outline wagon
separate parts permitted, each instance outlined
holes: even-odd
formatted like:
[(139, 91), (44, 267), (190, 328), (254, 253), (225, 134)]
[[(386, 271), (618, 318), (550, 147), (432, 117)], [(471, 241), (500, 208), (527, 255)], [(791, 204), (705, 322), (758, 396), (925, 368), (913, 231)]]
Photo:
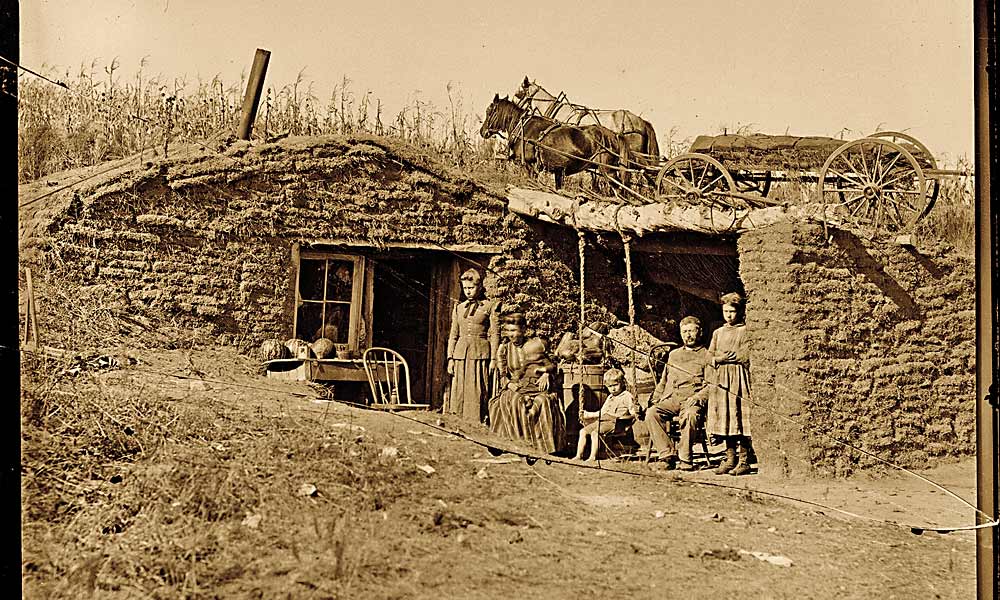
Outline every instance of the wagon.
[(817, 213), (822, 220), (889, 233), (900, 234), (910, 232), (916, 223), (929, 213), (937, 197), (942, 177), (967, 174), (963, 171), (939, 169), (932, 154), (920, 141), (905, 133), (884, 130), (863, 138), (850, 141), (826, 137), (751, 135), (698, 136), (687, 152), (660, 163), (655, 176), (655, 199), (665, 203), (719, 203), (753, 208), (781, 203), (767, 197), (776, 182), (796, 182), (811, 190), (811, 200), (819, 206)]
[[(657, 202), (672, 206), (699, 205), (734, 210), (790, 203), (806, 206), (811, 216), (846, 227), (861, 228), (873, 233), (907, 234), (930, 212), (938, 195), (941, 177), (968, 174), (963, 171), (939, 169), (929, 148), (910, 135), (895, 131), (881, 131), (850, 141), (828, 137), (776, 135), (722, 135), (697, 137), (687, 152), (669, 159), (661, 157), (655, 143), (645, 150), (637, 149), (625, 139), (655, 137), (651, 124), (627, 111), (600, 111), (567, 101), (564, 93), (554, 96), (526, 78), (518, 94), (519, 108), (526, 110), (512, 131), (522, 134), (522, 141), (558, 154), (569, 155), (539, 139), (525, 139), (523, 125), (528, 118), (553, 124), (545, 132), (558, 125), (582, 128), (584, 122), (612, 126), (621, 141), (612, 149), (603, 144), (598, 155), (573, 157), (589, 165), (587, 169), (613, 186), (617, 195), (642, 205)], [(786, 188), (780, 199), (769, 198), (774, 183), (789, 182), (800, 184), (798, 189)], [(631, 114), (640, 125), (612, 117)], [(594, 158), (611, 156), (613, 160)]]

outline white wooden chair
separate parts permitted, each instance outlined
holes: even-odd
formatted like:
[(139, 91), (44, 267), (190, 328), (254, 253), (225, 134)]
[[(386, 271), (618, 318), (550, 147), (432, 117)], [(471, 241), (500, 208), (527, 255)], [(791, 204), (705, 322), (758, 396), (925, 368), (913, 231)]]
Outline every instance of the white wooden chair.
[(403, 356), (391, 349), (379, 347), (373, 347), (365, 350), (362, 359), (371, 391), (373, 400), (372, 408), (387, 410), (427, 409), (431, 406), (426, 403), (414, 403), (410, 385), (409, 367)]

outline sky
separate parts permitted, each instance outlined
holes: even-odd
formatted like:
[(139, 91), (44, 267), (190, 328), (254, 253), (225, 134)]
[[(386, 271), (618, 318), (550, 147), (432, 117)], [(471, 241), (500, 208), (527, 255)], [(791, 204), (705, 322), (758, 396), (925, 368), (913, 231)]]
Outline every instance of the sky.
[(761, 0), (588, 2), (579, 0), (431, 1), (414, 2), (317, 0), (25, 0), (21, 2), (21, 65), (48, 73), (72, 72), (97, 59), (99, 67), (118, 57), (122, 78), (134, 73), (145, 56), (145, 72), (167, 78), (213, 78), (234, 83), (249, 69), (256, 47), (271, 51), (266, 84), (281, 88), (302, 73), (322, 100), (345, 75), (356, 95), (370, 89), (390, 116), (416, 98), (446, 108), (450, 83), (468, 112), (482, 116), (494, 94), (511, 94), (525, 76), (592, 108), (627, 108), (654, 123), (661, 145), (745, 126), (762, 133), (857, 138), (882, 129), (905, 131), (922, 141), (945, 165), (974, 154), (972, 2), (952, 0)]

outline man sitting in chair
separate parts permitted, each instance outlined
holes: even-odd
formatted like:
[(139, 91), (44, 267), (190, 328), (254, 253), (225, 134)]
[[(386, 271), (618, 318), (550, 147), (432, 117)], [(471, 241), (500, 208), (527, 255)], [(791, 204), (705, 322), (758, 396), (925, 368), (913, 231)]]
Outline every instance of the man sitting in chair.
[[(709, 354), (707, 349), (699, 343), (701, 335), (701, 323), (697, 317), (688, 316), (680, 321), (680, 335), (684, 345), (671, 351), (643, 419), (653, 445), (656, 449), (660, 460), (665, 461), (668, 469), (676, 468), (686, 471), (694, 470), (691, 458), (692, 441), (700, 418), (704, 413), (708, 394), (705, 378), (709, 363)], [(668, 433), (669, 421), (678, 416), (680, 431), (680, 447), (675, 449), (675, 445)]]

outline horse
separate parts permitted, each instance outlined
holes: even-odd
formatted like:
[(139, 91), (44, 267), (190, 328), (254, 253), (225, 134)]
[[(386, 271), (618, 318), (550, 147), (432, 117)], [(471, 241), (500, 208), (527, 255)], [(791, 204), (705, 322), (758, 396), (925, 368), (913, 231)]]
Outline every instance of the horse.
[(589, 169), (593, 171), (594, 165), (604, 176), (613, 177), (616, 164), (616, 156), (612, 150), (616, 135), (611, 130), (599, 125), (572, 126), (549, 118), (531, 114), (506, 97), (501, 99), (497, 93), (488, 109), (479, 133), (484, 139), (502, 132), (506, 135), (513, 158), (523, 164), (530, 172), (536, 173), (539, 169), (554, 173), (556, 190), (561, 189), (565, 175), (571, 175)]
[(570, 102), (563, 93), (558, 97), (552, 95), (540, 85), (525, 76), (520, 88), (513, 94), (518, 100), (519, 106), (528, 110), (537, 109), (541, 115), (572, 125), (596, 124), (609, 128), (619, 136), (619, 157), (624, 166), (656, 167), (661, 159), (655, 130), (651, 123), (628, 110), (622, 109), (613, 110), (593, 109)]

